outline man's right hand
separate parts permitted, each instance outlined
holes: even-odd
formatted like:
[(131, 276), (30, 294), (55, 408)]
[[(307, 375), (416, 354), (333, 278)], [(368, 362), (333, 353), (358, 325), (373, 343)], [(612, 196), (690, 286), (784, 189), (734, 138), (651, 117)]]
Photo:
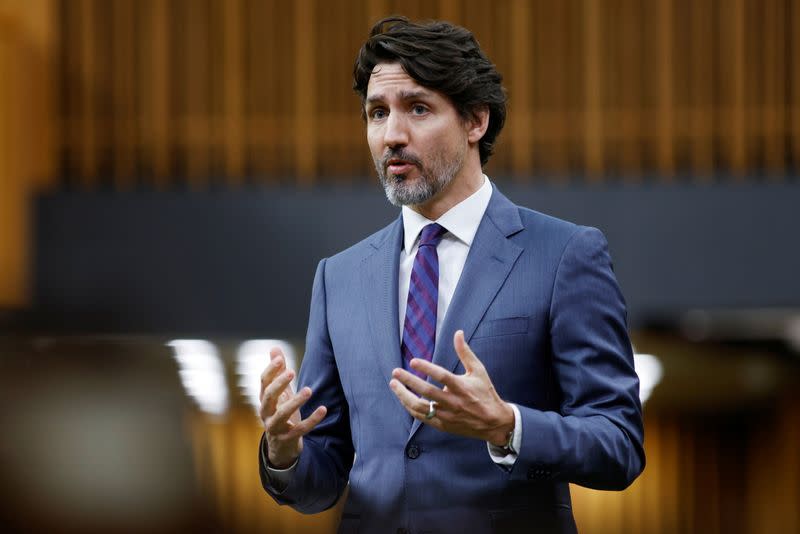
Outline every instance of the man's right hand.
[(282, 469), (290, 467), (300, 455), (303, 447), (302, 437), (314, 428), (325, 417), (327, 410), (325, 406), (320, 406), (306, 419), (302, 421), (299, 409), (311, 396), (311, 388), (305, 387), (295, 394), (290, 384), (295, 375), (293, 371), (287, 368), (284, 355), (278, 347), (270, 349), (271, 361), (262, 374), (260, 396), (261, 404), (259, 414), (265, 430), (268, 452), (268, 460), (271, 467)]

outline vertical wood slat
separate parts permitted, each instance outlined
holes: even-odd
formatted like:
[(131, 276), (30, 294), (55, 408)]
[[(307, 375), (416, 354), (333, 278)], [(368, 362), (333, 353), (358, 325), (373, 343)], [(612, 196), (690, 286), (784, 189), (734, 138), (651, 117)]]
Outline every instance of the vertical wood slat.
[(438, 17), (443, 20), (451, 21), (457, 24), (461, 24), (461, 7), (458, 0), (439, 0), (439, 8)]
[(646, 426), (648, 434), (645, 444), (645, 448), (649, 472), (647, 477), (641, 481), (645, 483), (642, 487), (644, 501), (643, 508), (648, 511), (646, 522), (645, 531), (651, 530), (660, 531), (664, 520), (664, 509), (661, 505), (663, 494), (663, 487), (664, 467), (662, 461), (663, 456), (661, 452), (663, 448), (663, 424), (658, 418), (648, 418)]
[(225, 52), (223, 69), (225, 133), (225, 172), (233, 186), (240, 185), (245, 169), (244, 160), (245, 154), (243, 129), (244, 113), (243, 106), (244, 94), (243, 83), (244, 71), (242, 41), (242, 25), (243, 6), (241, 0), (227, 0), (223, 5), (224, 31), (224, 46)]
[[(788, 74), (791, 78), (791, 93), (788, 99), (791, 147), (793, 162), (793, 167), (792, 171), (796, 174), (800, 174), (800, 68), (792, 68)], [(793, 2), (789, 5), (791, 13), (790, 30), (788, 37), (791, 41), (791, 58), (788, 64), (796, 66), (800, 61), (800, 6), (797, 2)]]
[(685, 532), (694, 532), (693, 528), (696, 523), (697, 475), (696, 465), (697, 457), (696, 430), (686, 423), (686, 431), (682, 433), (680, 454), (681, 466), (678, 476), (680, 477), (680, 518), (682, 522), (678, 527), (678, 531)]
[(568, 166), (565, 140), (568, 134), (568, 122), (554, 119), (564, 114), (567, 107), (566, 96), (564, 48), (564, 33), (562, 33), (564, 21), (564, 4), (560, 2), (537, 2), (533, 20), (534, 28), (531, 45), (535, 59), (528, 70), (532, 73), (539, 71), (551, 73), (546, 84), (537, 80), (534, 74), (528, 74), (532, 91), (533, 100), (530, 120), (523, 124), (530, 131), (533, 141), (534, 162), (517, 170), (519, 176), (524, 176), (529, 168), (534, 165), (549, 178), (563, 179), (564, 169)]
[(84, 166), (82, 159), (84, 154), (79, 145), (83, 139), (82, 122), (80, 112), (82, 105), (81, 87), (79, 81), (75, 79), (76, 74), (81, 72), (81, 50), (80, 46), (81, 16), (80, 10), (74, 8), (76, 4), (71, 4), (65, 0), (60, 0), (61, 14), (63, 18), (61, 29), (61, 45), (63, 49), (62, 68), (62, 89), (63, 93), (61, 97), (63, 108), (61, 112), (62, 125), (60, 129), (63, 133), (59, 146), (64, 167), (63, 172), (65, 181), (74, 180)]
[(95, 51), (93, 38), (95, 21), (93, 5), (96, 0), (80, 0), (79, 12), (81, 25), (80, 38), (80, 61), (81, 71), (80, 75), (81, 109), (80, 121), (82, 133), (81, 138), (81, 153), (79, 170), (81, 183), (84, 188), (92, 188), (97, 172), (97, 145), (95, 141), (96, 136), (97, 118), (95, 111), (95, 95), (93, 90), (97, 83), (94, 66)]
[(601, 76), (602, 68), (602, 48), (599, 0), (584, 0), (583, 11), (585, 38), (584, 56), (585, 60), (584, 103), (585, 129), (585, 171), (588, 175), (589, 181), (595, 182), (599, 180), (604, 171), (603, 129), (602, 120), (602, 80)]
[(57, 73), (56, 52), (57, 5), (55, 0), (31, 0), (26, 2), (0, 3), (0, 116), (0, 309), (22, 309), (30, 304), (31, 242), (32, 238), (30, 209), (33, 194), (53, 183), (57, 155), (62, 147), (58, 144), (55, 105), (56, 90), (52, 86)]
[(796, 506), (800, 499), (800, 463), (797, 452), (800, 448), (800, 430), (797, 424), (797, 411), (800, 407), (796, 393), (779, 400), (779, 407), (764, 420), (764, 424), (759, 424), (750, 438), (747, 461), (748, 473), (746, 493), (747, 517), (747, 532), (798, 532), (800, 528), (800, 509)]
[(152, 131), (151, 135), (150, 148), (155, 186), (160, 189), (164, 189), (168, 185), (170, 171), (170, 150), (173, 145), (169, 133), (169, 127), (171, 112), (169, 103), (170, 87), (170, 61), (168, 33), (171, 20), (166, 0), (152, 0), (149, 6), (150, 10), (149, 22), (151, 26), (151, 33), (152, 39), (150, 61), (152, 70), (150, 86)]
[(703, 468), (702, 475), (707, 482), (704, 489), (700, 494), (705, 494), (705, 498), (706, 513), (702, 516), (706, 522), (697, 531), (712, 534), (722, 534), (721, 525), (721, 511), (722, 505), (720, 497), (720, 485), (719, 475), (720, 469), (719, 462), (720, 458), (719, 449), (719, 439), (712, 435), (704, 438), (703, 443), (703, 449), (705, 453), (700, 460), (700, 464)]
[(797, 415), (800, 411), (800, 396), (795, 395), (787, 403), (783, 412), (783, 420), (784, 430), (787, 435), (787, 439), (782, 441), (784, 447), (781, 465), (785, 467), (786, 479), (784, 484), (787, 489), (784, 493), (784, 508), (787, 518), (785, 527), (787, 532), (800, 532), (800, 509), (797, 505), (800, 500), (800, 456), (798, 452), (800, 448), (800, 427), (796, 422)]
[(691, 78), (691, 104), (690, 115), (692, 168), (698, 180), (707, 181), (713, 172), (713, 141), (714, 135), (712, 118), (714, 113), (712, 88), (714, 84), (712, 64), (712, 47), (708, 45), (708, 36), (712, 34), (712, 3), (708, 0), (696, 0), (691, 3), (691, 40), (692, 46), (689, 59), (692, 67)]
[(642, 45), (640, 35), (637, 30), (642, 12), (640, 1), (625, 1), (622, 7), (621, 20), (622, 25), (616, 33), (620, 43), (621, 53), (621, 62), (625, 69), (621, 75), (620, 94), (622, 104), (620, 108), (622, 116), (619, 122), (621, 131), (619, 143), (620, 147), (620, 164), (628, 181), (638, 181), (641, 167), (641, 155), (640, 148), (643, 141), (641, 133), (641, 115), (642, 111), (640, 95), (641, 85), (629, 81), (642, 78), (640, 57)]
[(183, 4), (182, 14), (185, 18), (185, 34), (184, 51), (186, 58), (179, 58), (186, 62), (186, 75), (183, 98), (187, 102), (183, 118), (183, 148), (187, 156), (187, 172), (189, 185), (193, 189), (201, 189), (207, 186), (210, 172), (211, 108), (210, 104), (211, 92), (209, 81), (209, 44), (210, 3), (206, 1), (193, 1)]
[(785, 41), (783, 29), (784, 14), (782, 0), (766, 0), (763, 4), (764, 8), (762, 65), (764, 65), (764, 97), (761, 111), (763, 122), (763, 141), (764, 161), (767, 172), (771, 174), (773, 179), (778, 171), (782, 170), (784, 158), (784, 143), (783, 114), (779, 110), (784, 101), (783, 90), (786, 81), (782, 79), (782, 72), (784, 61), (784, 51)]
[(747, 169), (751, 163), (758, 171), (758, 175), (762, 173), (764, 162), (763, 142), (765, 133), (763, 116), (764, 106), (765, 66), (763, 62), (763, 53), (765, 38), (763, 34), (764, 3), (760, 2), (756, 3), (751, 0), (744, 0), (743, 7), (743, 31), (744, 38), (743, 42), (744, 100), (743, 108), (744, 118), (744, 154), (746, 166), (739, 180), (744, 180)]
[(126, 189), (131, 188), (135, 164), (135, 142), (136, 134), (134, 118), (135, 112), (133, 88), (134, 80), (133, 68), (134, 62), (134, 35), (132, 24), (134, 17), (134, 4), (129, 0), (115, 0), (112, 5), (113, 29), (113, 66), (114, 150), (114, 181), (117, 188)]
[(366, 0), (367, 3), (366, 8), (368, 16), (368, 26), (370, 27), (381, 18), (388, 14), (387, 0)]
[(743, 176), (747, 166), (746, 140), (745, 61), (745, 12), (744, 0), (731, 0), (730, 8), (733, 16), (732, 24), (732, 64), (733, 70), (731, 83), (733, 88), (731, 116), (729, 131), (731, 136), (730, 145), (731, 171), (741, 179)]
[(531, 168), (533, 164), (531, 124), (532, 110), (530, 103), (532, 99), (532, 87), (530, 76), (532, 61), (530, 52), (531, 24), (531, 3), (525, 0), (512, 0), (511, 9), (511, 22), (510, 33), (512, 42), (518, 44), (511, 50), (511, 70), (510, 77), (513, 82), (515, 94), (519, 96), (513, 104), (514, 114), (518, 119), (510, 124), (512, 131), (511, 145), (512, 159), (512, 170), (515, 175), (521, 174), (522, 170)]
[(27, 14), (28, 45), (32, 47), (33, 60), (26, 64), (31, 76), (26, 86), (26, 93), (31, 100), (37, 103), (27, 110), (27, 125), (30, 129), (35, 142), (21, 148), (20, 154), (26, 162), (26, 171), (29, 177), (29, 184), (35, 191), (49, 189), (55, 185), (58, 168), (56, 160), (58, 151), (57, 143), (60, 135), (58, 128), (56, 101), (58, 79), (57, 75), (58, 67), (56, 59), (58, 40), (56, 29), (57, 15), (57, 5), (55, 0), (30, 0), (24, 3)]
[(294, 166), (296, 170), (298, 183), (303, 186), (308, 186), (312, 185), (317, 167), (315, 107), (314, 89), (316, 81), (315, 76), (315, 32), (312, 28), (314, 23), (312, 0), (297, 0), (294, 4), (294, 37), (295, 60), (294, 83), (296, 98), (294, 113), (294, 149), (295, 155)]
[(254, 2), (250, 0), (245, 3), (246, 67), (247, 76), (246, 83), (245, 112), (246, 116), (247, 158), (250, 174), (259, 179), (266, 173), (263, 163), (263, 150), (259, 150), (261, 140), (264, 136), (262, 124), (257, 119), (260, 102), (258, 88), (262, 86), (265, 71), (271, 67), (268, 61), (258, 51), (262, 49), (260, 45), (262, 39), (266, 37), (266, 32), (255, 31), (259, 20), (259, 8), (265, 6), (266, 2)]
[(24, 177), (18, 151), (19, 141), (16, 131), (19, 124), (19, 111), (14, 103), (25, 101), (20, 89), (20, 78), (14, 74), (21, 68), (20, 55), (22, 48), (20, 30), (17, 21), (5, 17), (0, 12), (0, 79), (5, 80), (0, 85), (0, 309), (21, 307), (28, 301), (25, 289), (27, 258), (23, 257), (27, 250), (26, 246), (25, 203), (26, 199)]
[(669, 0), (658, 0), (656, 10), (658, 14), (657, 51), (658, 76), (657, 87), (658, 102), (656, 119), (657, 123), (657, 163), (666, 180), (670, 180), (675, 169), (674, 152), (674, 115), (675, 109), (673, 95), (674, 74), (672, 49), (673, 45), (673, 33), (675, 29), (673, 22), (673, 3)]

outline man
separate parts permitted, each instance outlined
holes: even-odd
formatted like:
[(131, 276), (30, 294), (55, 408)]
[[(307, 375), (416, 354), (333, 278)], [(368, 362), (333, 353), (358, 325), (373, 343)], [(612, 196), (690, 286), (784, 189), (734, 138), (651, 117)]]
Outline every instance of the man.
[(378, 22), (360, 51), (354, 69), (354, 87), (362, 99), (368, 142), (379, 177), (391, 202), (402, 207), (401, 216), (386, 228), (319, 264), (314, 282), (306, 345), (297, 394), (288, 386), (294, 375), (277, 349), (262, 376), (261, 416), (265, 429), (259, 452), (261, 478), (266, 491), (278, 501), (307, 514), (333, 507), (349, 482), (340, 532), (575, 532), (568, 482), (600, 489), (624, 489), (644, 467), (641, 410), (622, 297), (613, 274), (605, 240), (598, 230), (575, 225), (511, 204), (481, 172), (505, 119), (505, 95), (499, 74), (467, 30), (442, 22), (416, 24), (395, 16)]

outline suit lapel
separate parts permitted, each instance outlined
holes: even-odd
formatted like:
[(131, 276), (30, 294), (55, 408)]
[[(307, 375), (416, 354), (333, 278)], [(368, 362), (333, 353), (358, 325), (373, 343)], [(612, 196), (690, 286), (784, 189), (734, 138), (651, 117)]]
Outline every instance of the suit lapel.
[[(477, 327), (494, 298), (503, 285), (523, 249), (507, 238), (523, 228), (517, 207), (498, 191), (495, 186), (491, 199), (469, 251), (466, 262), (437, 339), (433, 359), (433, 363), (453, 372), (460, 362), (453, 346), (453, 336), (458, 329), (464, 330), (465, 341), (469, 342)], [(415, 419), (411, 429), (411, 436), (419, 427), (421, 422)]]
[[(372, 340), (375, 360), (379, 368), (381, 376), (385, 380), (387, 391), (392, 369), (402, 366), (402, 358), (400, 348), (398, 290), (399, 255), (403, 236), (402, 218), (398, 218), (389, 228), (383, 239), (377, 238), (372, 245), (375, 249), (374, 253), (364, 259), (361, 265), (361, 274), (363, 303), (366, 310), (370, 328), (369, 336)], [(409, 426), (411, 417), (409, 414)]]

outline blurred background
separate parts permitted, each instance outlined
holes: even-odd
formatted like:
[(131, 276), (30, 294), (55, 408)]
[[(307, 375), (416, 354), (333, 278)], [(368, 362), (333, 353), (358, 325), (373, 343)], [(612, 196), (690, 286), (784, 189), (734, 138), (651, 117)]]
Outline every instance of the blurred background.
[(396, 218), (376, 182), (351, 81), (353, 59), (373, 22), (387, 14), (446, 19), (470, 28), (504, 75), (510, 98), (508, 122), (486, 173), (515, 202), (605, 231), (626, 299), (645, 403), (647, 470), (623, 493), (572, 489), (579, 530), (586, 533), (800, 533), (800, 3), (789, 0), (294, 0), (0, 0), (0, 428), (0, 523), (6, 531), (121, 532), (227, 531), (334, 532), (339, 508), (311, 518), (277, 506), (261, 490), (257, 472), (257, 445), (261, 429), (250, 403), (270, 346), (280, 342), (299, 364), (315, 264)]

